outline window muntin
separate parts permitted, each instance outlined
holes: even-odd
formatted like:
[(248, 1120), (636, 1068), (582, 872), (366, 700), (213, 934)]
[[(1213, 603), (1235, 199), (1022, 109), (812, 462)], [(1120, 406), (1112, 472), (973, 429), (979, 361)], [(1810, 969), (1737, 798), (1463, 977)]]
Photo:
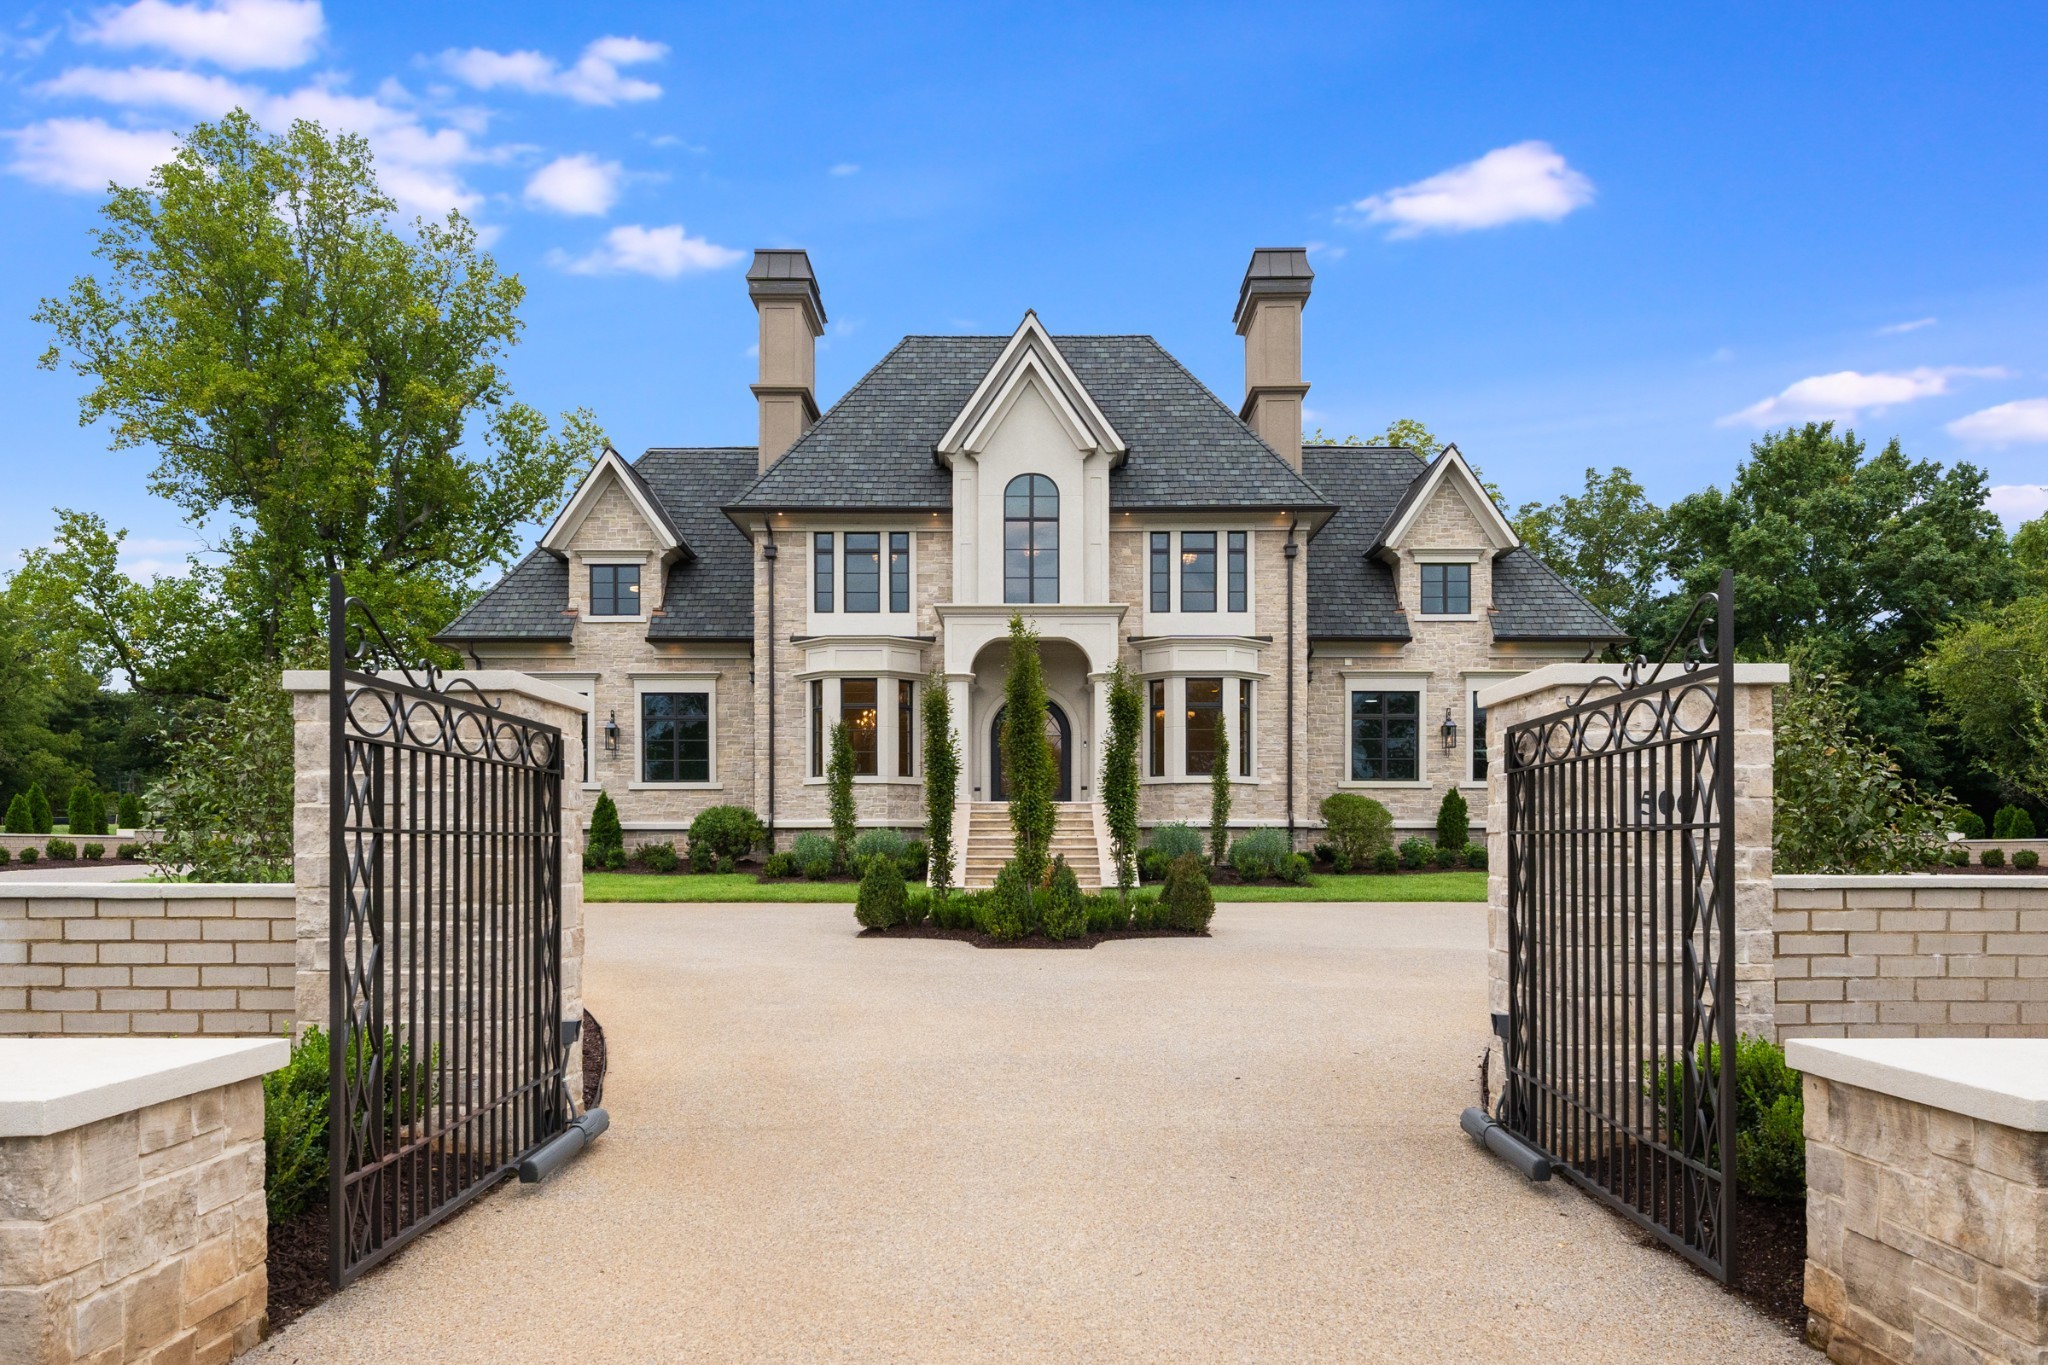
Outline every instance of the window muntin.
[(876, 532), (847, 532), (844, 537), (844, 610), (851, 613), (878, 613), (880, 609), (881, 575), (880, 534)]
[(1247, 610), (1248, 565), (1248, 533), (1234, 530), (1227, 535), (1227, 609), (1232, 612), (1243, 612)]
[(1151, 679), (1148, 684), (1150, 747), (1148, 770), (1151, 777), (1164, 777), (1166, 770), (1166, 738), (1167, 730), (1166, 683), (1164, 679)]
[(1181, 556), (1180, 609), (1184, 612), (1213, 612), (1216, 608), (1217, 569), (1215, 532), (1181, 532)]
[(1171, 612), (1171, 532), (1157, 531), (1149, 534), (1150, 611), (1160, 613)]
[(1466, 563), (1425, 563), (1420, 565), (1421, 613), (1427, 615), (1465, 615), (1471, 612), (1471, 565)]
[(1208, 774), (1215, 760), (1219, 731), (1223, 724), (1222, 678), (1190, 678), (1185, 679), (1185, 721), (1184, 774), (1191, 776)]
[(1419, 692), (1353, 691), (1350, 697), (1350, 776), (1355, 782), (1419, 780)]
[(1473, 781), (1484, 781), (1488, 778), (1487, 724), (1487, 710), (1478, 704), (1478, 692), (1471, 693), (1471, 773)]
[(711, 778), (711, 709), (708, 691), (641, 694), (641, 733), (642, 781), (652, 783), (709, 782)]
[(847, 678), (840, 681), (840, 721), (846, 725), (853, 751), (855, 776), (878, 776), (878, 680), (873, 678)]
[(1058, 603), (1058, 538), (1059, 495), (1056, 485), (1047, 475), (1027, 474), (1011, 479), (1004, 494), (1004, 602), (1009, 603)]
[(835, 602), (834, 579), (834, 557), (835, 535), (829, 532), (814, 533), (814, 612), (829, 613), (833, 611)]
[(1238, 684), (1238, 720), (1235, 738), (1238, 773), (1240, 777), (1249, 779), (1253, 774), (1251, 737), (1253, 732), (1253, 695), (1254, 683), (1248, 679), (1239, 679)]
[(590, 570), (590, 615), (594, 617), (636, 617), (641, 614), (640, 581), (640, 565), (591, 565)]
[(891, 532), (889, 536), (889, 558), (890, 612), (895, 613), (907, 613), (910, 609), (910, 585), (911, 575), (910, 538), (908, 532)]
[(824, 774), (824, 749), (826, 739), (824, 717), (824, 684), (822, 680), (812, 680), (810, 684), (810, 776), (821, 778)]
[(915, 776), (915, 745), (916, 739), (914, 693), (914, 685), (911, 681), (898, 679), (897, 687), (897, 776), (906, 778)]

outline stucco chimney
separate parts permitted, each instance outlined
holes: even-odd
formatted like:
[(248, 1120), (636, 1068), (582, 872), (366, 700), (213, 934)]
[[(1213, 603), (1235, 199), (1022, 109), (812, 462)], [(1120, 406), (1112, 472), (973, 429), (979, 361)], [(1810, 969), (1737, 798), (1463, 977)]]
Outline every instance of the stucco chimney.
[(747, 275), (749, 292), (759, 315), (759, 382), (751, 388), (759, 404), (758, 470), (765, 470), (814, 424), (820, 414), (815, 397), (815, 343), (827, 321), (818, 287), (806, 251), (799, 249), (757, 250)]
[(1235, 314), (1236, 329), (1245, 339), (1246, 396), (1240, 416), (1297, 471), (1302, 467), (1301, 435), (1303, 400), (1309, 387), (1302, 377), (1301, 350), (1301, 321), (1314, 274), (1308, 263), (1306, 248), (1256, 248), (1244, 277)]

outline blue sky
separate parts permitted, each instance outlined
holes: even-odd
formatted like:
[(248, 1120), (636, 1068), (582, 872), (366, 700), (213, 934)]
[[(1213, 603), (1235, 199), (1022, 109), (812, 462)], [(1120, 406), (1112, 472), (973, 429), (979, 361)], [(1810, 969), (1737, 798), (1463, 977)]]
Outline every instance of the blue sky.
[(2048, 20), (2037, 6), (1290, 6), (1027, 6), (329, 5), (313, 0), (145, 0), (23, 10), (0, 31), (0, 390), (12, 427), (0, 464), (0, 565), (49, 536), (54, 505), (96, 510), (132, 532), (137, 571), (175, 562), (196, 534), (143, 489), (148, 453), (109, 453), (105, 432), (76, 425), (77, 378), (35, 368), (47, 339), (27, 316), (91, 263), (87, 237), (106, 178), (133, 179), (192, 121), (241, 101), (270, 124), (304, 113), (366, 132), (408, 210), (465, 209), (528, 285), (527, 335), (512, 364), (519, 396), (544, 408), (593, 407), (622, 451), (663, 443), (752, 443), (753, 318), (740, 276), (753, 246), (809, 248), (833, 324), (819, 354), (820, 401), (831, 402), (905, 332), (1009, 331), (1030, 307), (1055, 331), (1151, 332), (1233, 404), (1243, 376), (1230, 310), (1251, 247), (1310, 243), (1318, 276), (1304, 331), (1310, 426), (1363, 435), (1410, 415), (1457, 442), (1516, 503), (1576, 487), (1585, 466), (1628, 465), (1660, 500), (1727, 478), (1762, 425), (1834, 414), (1877, 442), (1897, 433), (1915, 455), (1984, 466), (2010, 523), (2041, 510), (2048, 480), (2048, 101), (2041, 93)]

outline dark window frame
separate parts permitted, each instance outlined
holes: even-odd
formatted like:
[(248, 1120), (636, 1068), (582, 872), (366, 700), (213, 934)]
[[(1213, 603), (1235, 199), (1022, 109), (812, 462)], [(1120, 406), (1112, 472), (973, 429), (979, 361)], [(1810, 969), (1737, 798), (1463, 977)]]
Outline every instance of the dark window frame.
[[(1179, 579), (1180, 611), (1188, 613), (1210, 613), (1216, 611), (1218, 568), (1217, 532), (1212, 531), (1184, 532), (1180, 536), (1180, 572)], [(1190, 540), (1206, 539), (1206, 549), (1199, 544), (1191, 546)]]
[(1241, 531), (1227, 532), (1226, 574), (1227, 578), (1227, 609), (1235, 614), (1248, 610), (1248, 533)]
[(824, 682), (820, 679), (813, 679), (810, 684), (810, 708), (811, 726), (810, 749), (810, 775), (815, 778), (824, 777), (824, 748), (826, 739), (824, 717)]
[[(1223, 680), (1220, 676), (1183, 678), (1183, 767), (1184, 777), (1209, 776), (1215, 758), (1217, 733), (1222, 730), (1224, 721)], [(1199, 750), (1196, 742), (1198, 710), (1210, 716), (1207, 735)], [(1204, 689), (1204, 699), (1197, 703), (1195, 690), (1198, 685)], [(1207, 697), (1207, 689), (1213, 685), (1214, 690), (1213, 701)]]
[(1171, 611), (1172, 570), (1172, 537), (1169, 531), (1153, 531), (1149, 538), (1149, 608), (1152, 612), (1167, 613)]
[(1471, 614), (1471, 564), (1467, 562), (1425, 562), (1419, 566), (1420, 614), (1459, 616)]
[(835, 591), (834, 572), (836, 534), (832, 532), (815, 532), (813, 546), (814, 612), (830, 614), (834, 611), (836, 596)]
[(1049, 476), (1036, 473), (1016, 475), (1004, 490), (1003, 547), (1003, 601), (1007, 604), (1057, 604), (1059, 600), (1059, 525), (1060, 497), (1057, 485)]
[(1413, 782), (1421, 780), (1421, 695), (1419, 691), (1359, 688), (1351, 691), (1347, 702), (1349, 773), (1352, 782)]
[(916, 729), (915, 685), (910, 679), (898, 679), (897, 692), (897, 777), (910, 778), (915, 777)]
[(842, 610), (850, 614), (879, 614), (882, 606), (882, 538), (879, 532), (844, 532), (842, 552)]
[(1486, 732), (1487, 710), (1478, 704), (1478, 693), (1474, 690), (1470, 695), (1470, 726), (1472, 733), (1470, 760), (1471, 781), (1486, 782), (1489, 772), (1489, 761)]
[[(713, 781), (713, 695), (709, 689), (691, 689), (672, 692), (641, 692), (639, 700), (641, 782), (653, 784), (705, 784)], [(701, 709), (692, 714), (683, 713), (676, 703), (685, 698), (696, 698)], [(701, 734), (685, 734), (683, 727), (701, 728)], [(668, 715), (655, 715), (657, 709), (670, 711)], [(675, 727), (672, 733), (664, 733), (664, 727)]]
[[(859, 777), (879, 777), (879, 755), (880, 691), (878, 678), (840, 678), (839, 721), (847, 726), (854, 755), (854, 776)], [(858, 689), (864, 686), (868, 695), (865, 703), (848, 700), (849, 686)], [(863, 711), (873, 718), (864, 731), (855, 720)]]
[(1238, 729), (1236, 739), (1239, 777), (1247, 779), (1253, 777), (1253, 758), (1251, 738), (1254, 726), (1254, 682), (1250, 679), (1239, 678), (1238, 683)]
[(909, 532), (889, 532), (888, 558), (890, 609), (892, 613), (906, 613), (910, 610), (911, 566), (911, 553)]
[(1148, 757), (1148, 776), (1162, 779), (1166, 773), (1167, 725), (1166, 679), (1155, 678), (1148, 681), (1148, 728), (1151, 752)]
[[(641, 591), (641, 564), (593, 564), (589, 566), (590, 616), (594, 618), (627, 619), (640, 617), (643, 610)], [(620, 605), (630, 599), (632, 610), (619, 610)]]

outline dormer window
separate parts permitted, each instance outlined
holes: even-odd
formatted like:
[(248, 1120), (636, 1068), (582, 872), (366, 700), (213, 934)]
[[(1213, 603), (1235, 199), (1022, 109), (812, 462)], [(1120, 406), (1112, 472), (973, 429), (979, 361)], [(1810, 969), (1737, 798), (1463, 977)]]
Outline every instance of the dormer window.
[(640, 565), (592, 565), (590, 571), (590, 616), (595, 617), (637, 617), (641, 614), (640, 581)]
[(1059, 494), (1052, 479), (1042, 474), (1027, 474), (1010, 480), (1004, 498), (1004, 599), (1005, 603), (1057, 603), (1059, 599)]
[(1467, 563), (1425, 563), (1420, 565), (1421, 611), (1423, 615), (1468, 615), (1471, 611), (1471, 565)]

